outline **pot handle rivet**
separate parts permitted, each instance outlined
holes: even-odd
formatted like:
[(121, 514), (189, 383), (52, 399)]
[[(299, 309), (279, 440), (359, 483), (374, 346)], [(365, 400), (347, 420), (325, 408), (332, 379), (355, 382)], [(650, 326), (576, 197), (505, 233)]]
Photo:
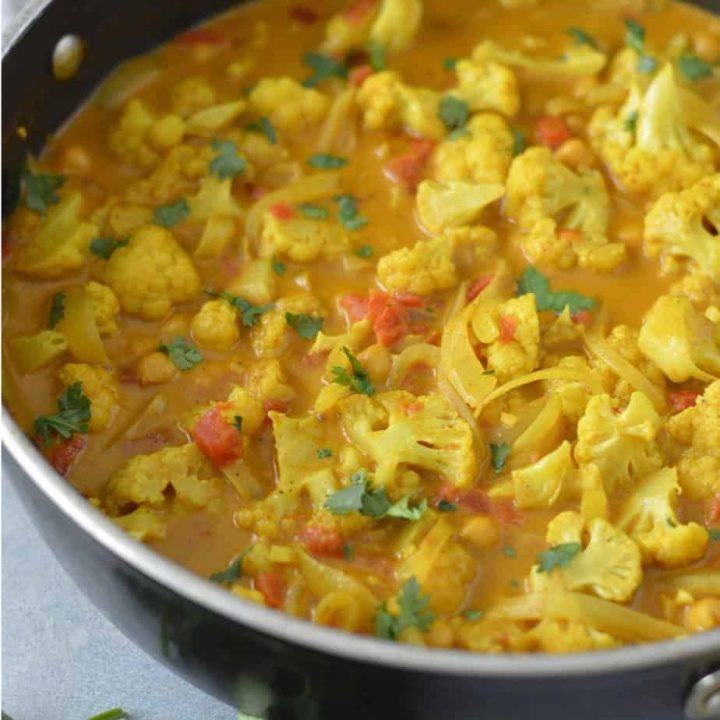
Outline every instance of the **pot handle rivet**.
[(703, 720), (720, 719), (720, 670), (707, 674), (693, 684), (687, 695), (685, 705), (685, 717), (689, 720)]

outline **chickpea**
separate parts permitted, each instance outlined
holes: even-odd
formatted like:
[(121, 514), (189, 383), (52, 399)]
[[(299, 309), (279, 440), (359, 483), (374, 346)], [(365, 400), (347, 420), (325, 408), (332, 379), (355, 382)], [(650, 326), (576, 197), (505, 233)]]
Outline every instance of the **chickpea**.
[(392, 358), (389, 350), (381, 344), (374, 344), (358, 354), (358, 359), (363, 366), (373, 382), (379, 384), (384, 383), (390, 373)]
[(566, 141), (555, 152), (556, 158), (573, 169), (586, 168), (591, 168), (597, 166), (597, 159), (595, 155), (582, 139), (577, 138), (573, 138)]
[(709, 630), (720, 626), (720, 598), (712, 598), (708, 597), (700, 600), (694, 603), (686, 609), (684, 620), (684, 625), (688, 630), (696, 632)]
[(177, 371), (174, 365), (170, 359), (166, 354), (159, 352), (154, 352), (142, 358), (138, 364), (137, 373), (142, 385), (168, 382), (176, 375)]
[(464, 526), (461, 532), (462, 536), (479, 549), (486, 549), (496, 545), (499, 541), (500, 535), (496, 522), (491, 518), (484, 516), (478, 516), (467, 521)]
[(693, 46), (696, 53), (701, 59), (710, 62), (714, 62), (720, 58), (720, 36), (707, 30), (701, 30), (696, 33), (693, 38)]
[(168, 114), (155, 121), (151, 126), (148, 133), (149, 140), (157, 150), (167, 150), (179, 144), (182, 140), (185, 133), (185, 122), (179, 115), (173, 114)]

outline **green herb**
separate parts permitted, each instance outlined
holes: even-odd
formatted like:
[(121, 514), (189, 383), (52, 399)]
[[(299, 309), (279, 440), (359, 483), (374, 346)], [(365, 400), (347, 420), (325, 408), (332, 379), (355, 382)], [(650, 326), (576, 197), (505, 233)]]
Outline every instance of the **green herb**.
[(286, 311), (285, 316), (287, 324), (297, 332), (302, 338), (313, 341), (322, 327), (324, 319), (305, 314), (294, 314)]
[(246, 129), (253, 132), (263, 133), (270, 144), (277, 144), (277, 135), (275, 130), (270, 121), (267, 117), (262, 117), (261, 119), (246, 126)]
[(508, 546), (507, 546), (502, 549), (504, 555), (505, 555), (509, 558), (513, 559), (517, 558), (517, 552), (514, 547)]
[(452, 141), (456, 141), (460, 139), (468, 137), (472, 137), (472, 133), (465, 127), (461, 127), (451, 131), (447, 137)]
[(345, 560), (352, 560), (354, 553), (352, 546), (348, 543), (344, 543), (342, 547), (342, 553)]
[(311, 219), (327, 219), (329, 216), (329, 212), (327, 209), (320, 206), (309, 203), (305, 203), (298, 206), (299, 210), (304, 217)]
[(245, 299), (225, 291), (217, 292), (206, 290), (206, 293), (212, 296), (222, 298), (241, 313), (243, 327), (251, 327), (255, 325), (259, 319), (261, 315), (275, 308), (275, 304), (269, 304), (258, 306), (254, 305)]
[(375, 72), (380, 72), (386, 69), (387, 61), (387, 51), (385, 46), (377, 42), (370, 42), (367, 47), (370, 65)]
[(352, 512), (360, 511), (363, 505), (363, 498), (366, 493), (366, 483), (353, 480), (348, 486), (329, 495), (324, 505), (325, 508), (335, 515), (346, 515)]
[(113, 253), (120, 248), (128, 245), (129, 239), (125, 238), (120, 240), (116, 240), (110, 237), (99, 237), (92, 240), (89, 246), (92, 253), (104, 260), (109, 260)]
[(445, 57), (442, 62), (443, 69), (448, 72), (454, 72), (458, 61), (458, 59), (454, 57)]
[(427, 501), (424, 497), (417, 506), (409, 506), (410, 496), (408, 495), (389, 507), (383, 516), (392, 517), (414, 521), (418, 520), (426, 513), (428, 505)]
[(167, 228), (172, 227), (186, 220), (190, 213), (189, 205), (185, 199), (181, 198), (175, 202), (163, 205), (155, 209), (154, 214), (154, 219), (157, 224)]
[(677, 527), (677, 525), (675, 521), (671, 518), (669, 517), (665, 519), (669, 527), (673, 528)]
[(490, 444), (491, 458), (491, 463), (494, 470), (495, 474), (500, 474), (510, 453), (510, 446), (506, 443), (499, 444), (501, 445)]
[(200, 351), (191, 345), (183, 337), (177, 337), (169, 344), (160, 343), (157, 351), (167, 354), (170, 359), (179, 370), (185, 371), (191, 369), (202, 361), (203, 357)]
[(222, 583), (232, 583), (240, 579), (243, 573), (242, 566), (245, 558), (253, 548), (252, 544), (246, 548), (231, 562), (226, 570), (212, 574), (209, 578), (210, 581), (221, 584)]
[(545, 572), (550, 573), (557, 567), (562, 568), (567, 567), (574, 557), (583, 549), (580, 543), (571, 542), (558, 545), (542, 552), (537, 556), (538, 566), (538, 572)]
[(517, 156), (524, 152), (527, 146), (526, 138), (522, 132), (517, 128), (511, 126), (511, 131), (513, 138), (513, 156)]
[(426, 609), (429, 603), (429, 596), (420, 594), (420, 586), (415, 577), (411, 577), (403, 585), (397, 597), (398, 615), (394, 615), (388, 610), (387, 603), (383, 602), (378, 609), (375, 620), (375, 632), (378, 637), (391, 640), (396, 640), (404, 630), (414, 627), (424, 632), (428, 630), (435, 618), (435, 614)]
[(344, 167), (348, 162), (346, 158), (326, 153), (317, 153), (308, 158), (307, 163), (312, 167), (320, 169), (336, 169)]
[(470, 621), (475, 621), (480, 619), (484, 616), (484, 612), (480, 610), (466, 610), (462, 612), (462, 617)]
[(597, 42), (585, 31), (581, 28), (577, 27), (569, 27), (565, 32), (574, 39), (579, 45), (587, 45), (594, 49), (598, 48)]
[(657, 68), (658, 64), (656, 59), (649, 55), (645, 54), (640, 57), (638, 62), (637, 67), (638, 72), (645, 74), (650, 74), (654, 72)]
[(50, 328), (55, 328), (59, 322), (63, 319), (65, 311), (64, 301), (65, 301), (65, 292), (56, 292), (52, 298), (48, 323)]
[(355, 255), (362, 258), (368, 258), (372, 257), (374, 252), (372, 246), (368, 245), (363, 245), (355, 250)]
[(465, 101), (450, 95), (444, 97), (440, 104), (438, 112), (438, 116), (450, 131), (459, 128), (464, 127), (469, 118), (469, 106)]
[(521, 587), (521, 583), (516, 579), (512, 579), (510, 582), (510, 584), (513, 588), (518, 589)]
[(318, 459), (325, 459), (330, 457), (334, 454), (330, 448), (320, 448), (322, 449), (318, 449), (316, 454)]
[(59, 412), (55, 415), (41, 416), (35, 419), (34, 426), (34, 431), (45, 447), (52, 443), (53, 433), (67, 439), (76, 433), (86, 434), (91, 416), (91, 409), (90, 400), (83, 394), (82, 382), (76, 382), (67, 387), (57, 400)]
[(368, 219), (358, 214), (358, 199), (351, 195), (338, 195), (332, 199), (338, 203), (339, 208), (338, 213), (338, 218), (343, 226), (350, 231), (354, 231), (360, 229), (368, 223)]
[(639, 115), (637, 111), (632, 111), (627, 117), (624, 124), (625, 130), (629, 132), (634, 134), (636, 131), (638, 119)]
[(234, 419), (232, 424), (238, 432), (242, 432), (243, 421), (243, 417), (235, 414)]
[(681, 55), (678, 61), (678, 66), (681, 73), (691, 82), (697, 82), (712, 76), (712, 65), (693, 54), (686, 53)]
[(375, 391), (374, 387), (368, 375), (360, 363), (346, 346), (341, 349), (348, 359), (351, 367), (350, 374), (344, 367), (338, 366), (334, 366), (331, 371), (334, 376), (333, 382), (349, 387), (356, 392), (370, 396), (374, 395)]
[(636, 21), (630, 18), (625, 18), (625, 25), (626, 30), (625, 37), (625, 44), (635, 50), (642, 55), (644, 52), (645, 37), (646, 33), (645, 28)]
[(60, 198), (56, 192), (65, 182), (64, 176), (41, 173), (33, 174), (26, 166), (21, 171), (21, 180), (23, 181), (25, 189), (25, 203), (27, 207), (39, 213), (45, 213), (50, 205), (58, 203)]
[(283, 276), (286, 271), (286, 264), (275, 257), (273, 257), (271, 262), (271, 266), (274, 273), (279, 276)]
[(490, 369), (482, 372), (482, 375), (486, 376), (495, 374), (495, 370), (491, 369)]
[(95, 715), (87, 720), (122, 720), (128, 717), (124, 710), (120, 706), (112, 709), (105, 711)]
[(518, 282), (518, 295), (533, 293), (535, 296), (537, 309), (541, 311), (546, 310), (561, 314), (567, 305), (572, 315), (582, 310), (590, 310), (596, 307), (596, 300), (573, 291), (566, 291), (554, 292), (550, 290), (549, 279), (534, 267), (530, 266), (524, 270)]
[(303, 82), (304, 86), (310, 88), (314, 87), (324, 80), (331, 77), (338, 77), (342, 79), (346, 79), (348, 75), (348, 70), (343, 64), (333, 58), (318, 52), (309, 52), (303, 56), (303, 64), (310, 68), (313, 72), (312, 76)]
[(238, 154), (237, 145), (233, 142), (229, 140), (213, 140), (211, 144), (212, 148), (218, 152), (217, 156), (210, 162), (210, 171), (221, 179), (233, 178), (243, 174), (246, 169), (246, 162), (244, 158)]
[(711, 529), (708, 529), (708, 534), (711, 541), (720, 541), (720, 528), (715, 528)]
[(437, 509), (441, 512), (453, 512), (457, 510), (457, 506), (447, 500), (443, 499), (437, 503)]

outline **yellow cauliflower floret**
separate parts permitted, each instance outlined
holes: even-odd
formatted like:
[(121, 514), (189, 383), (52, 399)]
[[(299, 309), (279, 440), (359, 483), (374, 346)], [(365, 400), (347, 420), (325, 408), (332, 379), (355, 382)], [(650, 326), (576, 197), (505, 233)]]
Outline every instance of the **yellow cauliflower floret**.
[(236, 312), (232, 306), (223, 299), (216, 299), (205, 302), (191, 321), (191, 331), (194, 339), (202, 347), (222, 351), (230, 349), (237, 341), (239, 337), (239, 330), (237, 324)]
[(577, 426), (578, 441), (574, 453), (576, 461), (581, 465), (594, 464), (600, 469), (605, 490), (610, 494), (619, 488), (628, 487), (663, 464), (655, 439), (661, 420), (648, 397), (639, 392), (634, 392), (627, 407), (621, 412), (617, 412), (610, 395), (605, 394), (593, 396), (589, 401), (584, 414)]
[(383, 129), (387, 130), (404, 129), (413, 134), (432, 139), (440, 139), (446, 135), (446, 127), (438, 115), (441, 98), (441, 93), (426, 88), (410, 86), (402, 82), (399, 75), (392, 71), (384, 71), (372, 75), (364, 82), (358, 91), (356, 98), (358, 105), (363, 113), (365, 126), (370, 129), (377, 130)]
[(432, 234), (439, 234), (448, 228), (470, 225), (477, 221), (486, 207), (503, 196), (506, 188), (500, 184), (478, 184), (455, 181), (441, 183), (431, 180), (424, 180), (418, 186), (416, 199), (418, 215), (421, 222)]
[(242, 433), (249, 435), (254, 434), (263, 424), (266, 415), (262, 402), (254, 396), (248, 389), (241, 387), (235, 387), (230, 393), (226, 401), (218, 404), (224, 418), (228, 423), (232, 424), (237, 416), (242, 417)]
[(427, 295), (454, 287), (458, 281), (453, 255), (453, 243), (447, 238), (439, 237), (431, 239), (418, 241), (412, 248), (400, 248), (381, 257), (377, 266), (377, 277), (381, 284), (390, 292), (406, 292), (422, 295)]
[(295, 390), (288, 383), (282, 367), (278, 360), (274, 359), (260, 362), (254, 365), (248, 373), (246, 386), (251, 389), (253, 395), (263, 402), (274, 401), (288, 401), (295, 397)]
[(460, 181), (487, 184), (504, 183), (513, 157), (513, 137), (507, 122), (501, 117), (492, 113), (479, 113), (470, 118), (465, 128), (469, 134), (454, 138), (446, 138), (437, 145), (432, 157), (433, 176), (440, 182)]
[(119, 517), (112, 518), (113, 522), (119, 527), (139, 541), (148, 541), (162, 539), (166, 538), (167, 530), (167, 526), (166, 519), (162, 511), (153, 510), (144, 506), (140, 506), (126, 515)]
[(633, 540), (606, 520), (598, 518), (586, 522), (578, 512), (566, 511), (558, 515), (549, 522), (546, 539), (551, 548), (562, 546), (576, 551), (567, 564), (554, 567), (549, 573), (540, 565), (536, 565), (531, 572), (530, 585), (533, 592), (553, 592), (561, 589), (590, 593), (602, 598), (618, 602), (628, 601), (642, 582), (643, 576), (640, 550)]
[(136, 372), (139, 380), (142, 385), (158, 384), (168, 382), (178, 374), (178, 370), (175, 365), (166, 353), (155, 351), (143, 357), (138, 361)]
[(91, 418), (88, 429), (92, 432), (98, 432), (103, 430), (111, 423), (118, 408), (119, 388), (113, 373), (100, 366), (77, 363), (67, 363), (58, 372), (60, 380), (66, 388), (77, 382), (82, 383), (83, 393), (89, 398), (91, 405)]
[(50, 207), (32, 238), (18, 247), (14, 254), (13, 263), (14, 269), (26, 275), (43, 279), (55, 278), (82, 266), (89, 254), (89, 244), (98, 234), (98, 229), (94, 224), (80, 220), (83, 198), (81, 194), (73, 191), (64, 195), (57, 204)]
[(84, 292), (89, 299), (92, 306), (95, 317), (96, 324), (101, 335), (110, 335), (117, 331), (118, 327), (115, 318), (121, 308), (118, 299), (110, 288), (102, 284), (95, 281), (91, 281), (84, 286)]
[(676, 282), (671, 285), (669, 293), (674, 296), (685, 297), (689, 299), (697, 309), (705, 311), (711, 306), (720, 307), (720, 283), (714, 282), (713, 278), (698, 267), (686, 273)]
[(254, 88), (249, 97), (251, 107), (257, 114), (267, 117), (276, 129), (293, 133), (301, 132), (318, 123), (326, 114), (329, 104), (328, 99), (319, 91), (304, 87), (298, 82), (287, 77), (264, 78)]
[(608, 236), (609, 200), (602, 174), (594, 171), (574, 172), (555, 157), (548, 148), (534, 146), (513, 160), (507, 180), (506, 211), (509, 217), (516, 221), (525, 235), (521, 240), (522, 247), (533, 262), (553, 264), (561, 268), (570, 268), (576, 261), (582, 267), (599, 271), (611, 271), (626, 259), (624, 243), (611, 243)]
[(457, 77), (457, 87), (452, 90), (452, 95), (458, 97), (467, 103), (471, 111), (491, 111), (500, 113), (508, 117), (512, 117), (518, 112), (520, 105), (520, 99), (517, 80), (513, 72), (503, 65), (492, 61), (460, 60), (456, 63), (455, 70)]
[(390, 490), (396, 487), (400, 476), (406, 467), (423, 469), (440, 476), (460, 487), (467, 487), (474, 479), (477, 468), (471, 429), (441, 395), (416, 396), (404, 391), (393, 391), (379, 394), (371, 398), (364, 395), (354, 394), (338, 403), (344, 430), (349, 440), (375, 464), (374, 477), (377, 484)]
[(301, 218), (279, 219), (270, 213), (266, 213), (260, 243), (259, 253), (261, 257), (270, 257), (274, 256), (302, 263), (310, 263), (320, 258), (331, 259), (349, 250), (351, 243), (348, 233), (342, 228), (328, 222)]
[(617, 526), (630, 533), (631, 537), (639, 544), (646, 562), (655, 562), (667, 567), (685, 565), (701, 558), (706, 552), (709, 540), (707, 529), (693, 522), (682, 524), (676, 515), (677, 501), (680, 490), (676, 469), (664, 467), (648, 477), (626, 502), (617, 521)]
[(175, 84), (171, 89), (171, 101), (174, 112), (183, 117), (187, 117), (216, 103), (217, 99), (217, 93), (207, 80), (198, 76), (193, 76), (184, 79)]
[(187, 254), (175, 240), (168, 230), (160, 226), (148, 225), (140, 228), (131, 235), (128, 245), (117, 249), (112, 255), (106, 266), (106, 281), (116, 295), (124, 311), (147, 320), (160, 319), (167, 315), (174, 305), (190, 300), (200, 292), (200, 280), (196, 269)]
[(275, 308), (263, 314), (258, 322), (251, 331), (251, 336), (253, 349), (258, 357), (277, 357), (288, 347), (288, 325), (286, 319), (287, 312), (297, 315), (309, 315), (315, 317), (322, 317), (324, 312), (323, 306), (317, 298), (308, 292), (281, 298), (276, 304)]
[(572, 653), (615, 648), (623, 645), (621, 641), (609, 634), (580, 623), (547, 619), (543, 619), (522, 637), (522, 646), (513, 645), (513, 650), (538, 651), (553, 653)]

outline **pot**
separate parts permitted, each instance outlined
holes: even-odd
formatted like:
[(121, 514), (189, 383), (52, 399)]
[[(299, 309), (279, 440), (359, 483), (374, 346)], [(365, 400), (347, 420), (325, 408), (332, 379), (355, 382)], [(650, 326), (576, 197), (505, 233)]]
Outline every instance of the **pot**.
[[(271, 720), (302, 720), (390, 718), (394, 720), (502, 718), (508, 720), (543, 717), (555, 720), (666, 720), (720, 718), (720, 630), (669, 642), (567, 656), (509, 655), (498, 656), (418, 648), (347, 634), (314, 625), (240, 599), (138, 543), (99, 512), (50, 467), (4, 408), (4, 469), (56, 557), (80, 588), (121, 631), (153, 656), (202, 689), (246, 713)], [(228, 0), (206, 0), (202, 3), (135, 0), (42, 0), (28, 3), (6, 40), (3, 61), (3, 206), (6, 211), (16, 203), (18, 169), (27, 151), (39, 152), (46, 136), (61, 126), (102, 78), (121, 60), (148, 49), (204, 17), (232, 5)], [(69, 80), (56, 80), (51, 71), (51, 56), (59, 39), (71, 33), (84, 42), (85, 57), (77, 73)], [(719, 0), (706, 0), (699, 4), (718, 12)], [(27, 128), (27, 141), (17, 134), (20, 126)]]

